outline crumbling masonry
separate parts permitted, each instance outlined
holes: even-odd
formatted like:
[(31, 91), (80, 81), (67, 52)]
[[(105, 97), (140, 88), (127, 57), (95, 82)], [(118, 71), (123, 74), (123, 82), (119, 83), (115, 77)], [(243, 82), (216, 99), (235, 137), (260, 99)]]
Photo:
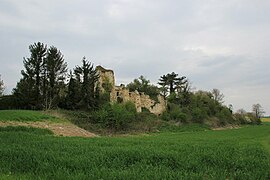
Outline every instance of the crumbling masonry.
[(144, 108), (148, 109), (151, 113), (158, 115), (162, 114), (165, 111), (166, 107), (166, 103), (163, 97), (164, 96), (158, 95), (157, 97), (158, 101), (156, 101), (152, 99), (147, 95), (142, 92), (134, 91), (136, 92), (130, 92), (124, 85), (118, 86), (115, 85), (115, 80), (114, 73), (112, 70), (106, 69), (101, 66), (97, 66), (96, 68), (99, 75), (99, 83), (98, 81), (100, 91), (105, 93), (104, 85), (105, 81), (107, 83), (109, 82), (111, 86), (110, 93), (110, 101), (113, 102), (125, 102), (130, 101), (134, 103), (138, 112), (142, 112), (143, 107)]

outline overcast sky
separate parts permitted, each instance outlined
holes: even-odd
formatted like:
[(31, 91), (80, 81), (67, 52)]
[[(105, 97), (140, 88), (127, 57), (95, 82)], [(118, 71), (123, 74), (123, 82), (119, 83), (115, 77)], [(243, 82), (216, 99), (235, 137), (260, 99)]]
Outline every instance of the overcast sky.
[(250, 112), (252, 104), (260, 103), (268, 115), (270, 114), (270, 58), (270, 0), (133, 0), (48, 0), (44, 1), (30, 0), (0, 0), (0, 73), (6, 86), (6, 94), (10, 93), (21, 76), (20, 72), (23, 68), (22, 57), (30, 57), (28, 46), (38, 41), (55, 46), (63, 53), (70, 69), (80, 64), (83, 56), (95, 64), (114, 70), (118, 84), (131, 82), (135, 78), (144, 75), (155, 84), (161, 75), (174, 71), (181, 76), (186, 76), (197, 90), (201, 89), (209, 91), (214, 88), (220, 89), (225, 96), (225, 104), (233, 104), (234, 110), (242, 108)]

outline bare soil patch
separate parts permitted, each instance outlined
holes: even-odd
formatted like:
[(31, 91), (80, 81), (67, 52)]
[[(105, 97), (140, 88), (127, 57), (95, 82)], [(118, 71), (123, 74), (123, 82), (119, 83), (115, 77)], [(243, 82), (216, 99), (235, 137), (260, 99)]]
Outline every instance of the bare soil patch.
[(93, 133), (87, 131), (73, 124), (69, 123), (62, 123), (44, 122), (20, 122), (9, 121), (5, 122), (0, 122), (0, 126), (4, 127), (9, 126), (26, 126), (38, 128), (43, 128), (51, 130), (55, 135), (60, 136), (68, 136), (87, 137), (96, 137), (97, 135)]

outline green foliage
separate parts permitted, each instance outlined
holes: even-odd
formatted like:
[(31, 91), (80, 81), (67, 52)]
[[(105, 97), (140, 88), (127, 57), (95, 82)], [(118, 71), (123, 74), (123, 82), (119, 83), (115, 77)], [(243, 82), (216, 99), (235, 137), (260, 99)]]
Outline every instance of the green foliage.
[(193, 109), (192, 112), (192, 120), (197, 123), (203, 123), (206, 118), (207, 118), (207, 114), (206, 111), (205, 111), (202, 109), (197, 107)]
[(135, 120), (136, 114), (136, 109), (134, 104), (130, 102), (125, 102), (127, 103), (119, 104), (118, 103), (112, 104), (108, 104), (99, 110), (95, 112), (93, 117), (95, 120), (95, 122), (99, 122), (100, 123), (107, 128), (109, 128), (113, 130), (124, 130), (130, 122)]
[(0, 110), (8, 109), (12, 109), (18, 107), (19, 107), (21, 106), (17, 103), (20, 103), (15, 100), (17, 100), (15, 96), (14, 98), (14, 95), (3, 95), (5, 96), (1, 96), (0, 99)]
[(103, 89), (104, 87), (105, 92), (110, 93), (113, 87), (113, 86), (108, 77), (106, 76), (104, 81), (102, 85)]
[(81, 97), (80, 96), (80, 83), (75, 79), (73, 74), (72, 71), (70, 71), (69, 76), (69, 80), (67, 90), (67, 95), (66, 95), (64, 108), (67, 109), (73, 110), (77, 108), (77, 104), (79, 103)]
[(260, 118), (257, 118), (255, 114), (253, 113), (245, 113), (239, 114), (241, 113), (235, 113), (234, 115), (234, 119), (240, 124), (247, 124), (260, 125), (262, 122)]
[(159, 96), (159, 89), (158, 87), (151, 84), (150, 85), (150, 80), (147, 80), (144, 76), (140, 76), (138, 79), (134, 79), (134, 81), (128, 84), (127, 87), (130, 91), (134, 91), (137, 90), (138, 92), (142, 92), (150, 96), (150, 98), (156, 101), (156, 102), (158, 101), (157, 96), (158, 94)]
[(52, 116), (45, 114), (39, 111), (21, 110), (0, 110), (0, 121), (20, 121), (24, 122), (31, 121), (37, 121), (52, 120), (56, 120), (56, 118)]
[[(204, 123), (207, 121), (210, 121), (214, 119), (218, 119), (218, 125), (223, 126), (227, 124), (237, 124), (239, 120), (235, 120), (231, 111), (228, 107), (223, 106), (221, 103), (221, 97), (215, 97), (214, 99), (212, 93), (203, 91), (199, 91), (194, 93), (182, 93), (180, 96), (175, 93), (170, 94), (167, 99), (169, 103), (168, 104), (168, 108), (166, 112), (161, 116), (165, 120), (176, 120), (181, 119), (183, 123), (187, 122)], [(215, 95), (219, 96), (220, 92)]]
[(63, 56), (59, 50), (53, 46), (47, 49), (47, 45), (39, 42), (29, 46), (29, 49), (31, 54), (29, 58), (24, 58), (23, 64), (25, 69), (21, 72), (23, 77), (21, 79), (18, 83), (13, 93), (17, 100), (20, 108), (31, 109), (48, 109), (52, 108), (57, 107), (61, 97), (61, 90), (64, 86), (65, 74), (67, 70), (67, 65), (64, 61)]
[(168, 92), (166, 91), (169, 91), (169, 94), (176, 93), (180, 93), (186, 91), (187, 89), (185, 88), (188, 83), (185, 76), (179, 77), (177, 76), (179, 75), (173, 72), (171, 73), (166, 74), (168, 75), (164, 75), (160, 77), (159, 82), (158, 84), (161, 85), (163, 92), (161, 93), (165, 96), (166, 96)]
[(159, 131), (159, 129), (160, 125), (164, 123), (164, 121), (161, 121), (156, 115), (146, 111), (141, 111), (143, 112), (137, 113), (136, 120), (131, 122), (129, 126), (130, 132), (141, 133), (146, 133)]
[(178, 122), (185, 123), (188, 121), (188, 115), (181, 111), (181, 110), (178, 105), (171, 103), (169, 103), (168, 106), (168, 111), (164, 113), (163, 112), (162, 118), (165, 120), (173, 120)]
[(233, 121), (233, 117), (231, 111), (227, 108), (222, 108), (222, 110), (216, 114), (216, 116), (219, 120), (221, 126), (226, 125), (228, 122), (228, 124), (232, 124), (234, 120)]
[(269, 125), (264, 125), (260, 126), (254, 126), (235, 130), (217, 131), (209, 131), (199, 130), (199, 125), (196, 128), (188, 127), (188, 131), (169, 133), (157, 133), (153, 135), (120, 137), (75, 138), (56, 137), (45, 135), (38, 135), (34, 133), (26, 132), (19, 133), (0, 129), (0, 177), (14, 179), (269, 179), (270, 175), (270, 158), (269, 153), (262, 142), (266, 140), (269, 135)]
[(77, 88), (77, 93), (79, 93), (79, 101), (76, 106), (80, 109), (84, 109), (88, 110), (90, 109), (94, 109), (98, 107), (98, 104), (95, 91), (95, 85), (99, 77), (96, 70), (92, 64), (88, 61), (87, 61), (85, 57), (83, 57), (82, 62), (82, 66), (76, 66), (75, 70), (74, 68), (74, 72), (76, 79), (77, 83), (79, 86), (78, 90)]
[(43, 94), (45, 102), (44, 103), (45, 109), (49, 109), (57, 107), (59, 103), (61, 97), (60, 90), (64, 88), (64, 83), (65, 77), (67, 70), (67, 64), (68, 63), (64, 62), (64, 58), (62, 54), (56, 47), (52, 46), (47, 50), (47, 52), (46, 57), (44, 61), (44, 71), (45, 75), (43, 81)]
[(105, 92), (103, 93), (99, 93), (99, 97), (98, 100), (99, 102), (98, 103), (100, 107), (101, 107), (110, 102), (110, 93), (109, 92)]

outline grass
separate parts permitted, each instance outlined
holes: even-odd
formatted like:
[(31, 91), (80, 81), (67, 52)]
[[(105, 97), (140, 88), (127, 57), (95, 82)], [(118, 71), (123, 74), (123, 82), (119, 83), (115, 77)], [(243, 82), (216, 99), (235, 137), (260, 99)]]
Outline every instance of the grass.
[(19, 126), (16, 127), (12, 126), (9, 126), (5, 127), (0, 127), (0, 132), (14, 132), (12, 133), (16, 132), (16, 134), (21, 133), (26, 133), (38, 135), (53, 135), (53, 132), (47, 129), (35, 128), (31, 127)]
[(22, 122), (35, 121), (43, 121), (47, 120), (54, 121), (59, 121), (59, 119), (53, 116), (46, 114), (41, 111), (37, 111), (23, 110), (0, 110), (0, 121), (18, 121)]
[(41, 121), (50, 119), (54, 119), (54, 117), (44, 114), (40, 111), (21, 110), (0, 110), (0, 121), (34, 121)]
[(5, 179), (270, 179), (270, 152), (267, 151), (270, 141), (270, 125), (266, 124), (259, 126), (249, 126), (238, 129), (218, 131), (192, 131), (155, 133), (148, 136), (110, 137), (88, 138), (77, 138), (57, 137), (51, 136), (39, 129), (32, 133), (30, 129), (22, 130), (21, 127), (8, 129), (4, 128), (0, 128), (0, 178)]

